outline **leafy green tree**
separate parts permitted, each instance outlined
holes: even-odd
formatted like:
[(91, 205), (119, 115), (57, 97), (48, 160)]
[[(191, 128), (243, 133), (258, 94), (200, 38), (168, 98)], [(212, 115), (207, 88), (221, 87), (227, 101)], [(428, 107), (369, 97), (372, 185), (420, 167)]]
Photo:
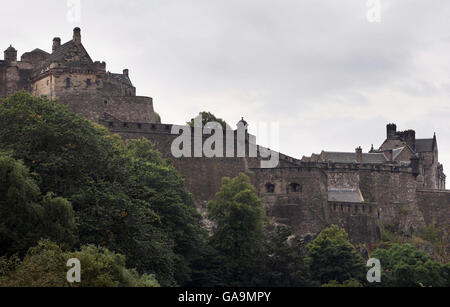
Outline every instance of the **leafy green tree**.
[(336, 225), (332, 225), (321, 232), (311, 243), (307, 245), (307, 260), (311, 274), (312, 279), (319, 285), (326, 284), (332, 281), (341, 283), (353, 278), (362, 282), (365, 276), (365, 265), (362, 258), (358, 254), (354, 246), (349, 242), (347, 233)]
[[(21, 261), (14, 257), (7, 259), (4, 258), (0, 260), (0, 286), (13, 287), (155, 287), (159, 285), (153, 275), (139, 275), (136, 270), (130, 270), (125, 267), (125, 256), (114, 253), (104, 248), (98, 247), (91, 245), (82, 247), (81, 251), (71, 252), (65, 252), (56, 244), (48, 240), (43, 240), (35, 247), (31, 248), (23, 260)], [(68, 269), (66, 266), (67, 261), (73, 258), (80, 260), (81, 268), (81, 283), (68, 283), (66, 276)]]
[(0, 154), (0, 256), (9, 256), (15, 253), (24, 254), (30, 246), (35, 245), (40, 238), (51, 238), (57, 242), (71, 247), (75, 242), (74, 229), (75, 231), (74, 213), (70, 204), (66, 199), (60, 198), (55, 198), (53, 194), (49, 193), (42, 197), (40, 193), (39, 187), (27, 168), (21, 163), (8, 156)]
[(11, 153), (15, 159), (23, 160), (25, 165), (37, 176), (41, 190), (45, 193), (52, 192), (69, 200), (72, 204), (75, 214), (80, 243), (84, 245), (92, 244), (104, 246), (113, 251), (125, 255), (129, 266), (134, 267), (141, 273), (156, 274), (159, 282), (166, 286), (181, 285), (189, 279), (190, 271), (189, 264), (200, 245), (205, 244), (206, 236), (202, 229), (201, 220), (194, 210), (189, 194), (185, 191), (182, 180), (173, 167), (163, 160), (154, 148), (144, 141), (133, 142), (127, 145), (117, 135), (110, 135), (106, 128), (93, 123), (67, 110), (64, 105), (46, 98), (36, 98), (25, 92), (19, 92), (3, 101), (0, 107), (0, 145)]
[(247, 286), (255, 284), (260, 277), (261, 267), (263, 264), (264, 233), (263, 228), (265, 219), (262, 205), (262, 201), (258, 196), (257, 191), (245, 174), (241, 173), (239, 176), (233, 179), (223, 177), (221, 190), (216, 194), (215, 199), (207, 204), (209, 218), (215, 223), (212, 236), (210, 240), (211, 246), (218, 252), (219, 258), (221, 275), (226, 286)]
[(289, 240), (292, 235), (290, 227), (268, 225), (266, 228), (265, 266), (263, 279), (261, 285), (263, 286), (278, 287), (295, 287), (308, 286), (310, 282), (309, 279), (309, 272), (304, 260), (304, 248), (295, 239)]
[(173, 248), (176, 255), (175, 264), (175, 278), (179, 284), (183, 285), (190, 281), (191, 267), (191, 262), (195, 260), (201, 251), (206, 248), (208, 234), (202, 226), (202, 218), (195, 208), (191, 195), (185, 190), (184, 181), (169, 161), (165, 160), (149, 141), (145, 139), (131, 141), (127, 145), (127, 151), (132, 161), (131, 175), (128, 187), (130, 195), (139, 200), (148, 202), (159, 217), (160, 227), (167, 233), (169, 238), (174, 244)]
[(450, 287), (450, 264), (443, 264), (433, 260), (423, 251), (418, 249), (411, 244), (395, 244), (389, 249), (378, 249), (370, 256), (380, 260), (382, 270), (381, 279), (381, 286), (396, 287), (417, 287), (421, 286)]
[[(213, 114), (209, 112), (203, 111), (204, 112), (200, 112), (198, 116), (196, 118), (202, 117), (202, 127), (203, 127), (208, 123), (212, 122), (216, 122), (220, 124), (221, 125), (223, 130), (230, 130), (231, 128), (223, 119), (219, 118), (218, 118)], [(192, 118), (187, 124), (192, 127), (194, 127), (194, 124), (195, 118)]]

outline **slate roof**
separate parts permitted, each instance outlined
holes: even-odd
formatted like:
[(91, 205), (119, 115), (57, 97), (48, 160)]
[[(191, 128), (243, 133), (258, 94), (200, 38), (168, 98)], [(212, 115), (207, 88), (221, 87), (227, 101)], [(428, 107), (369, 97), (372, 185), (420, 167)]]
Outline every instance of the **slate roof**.
[(51, 54), (41, 49), (37, 48), (35, 49), (30, 52), (27, 53), (42, 53), (47, 56), (51, 56), (49, 55)]
[[(76, 45), (73, 41), (72, 39), (59, 47), (56, 51), (49, 55), (49, 56), (46, 60), (42, 65), (42, 66), (37, 69), (37, 71), (40, 71), (41, 69), (46, 67), (55, 62), (64, 62), (66, 56)], [(84, 51), (89, 63), (93, 63), (93, 62), (89, 55), (86, 51), (82, 45), (80, 45), (81, 49)]]
[[(356, 153), (348, 152), (324, 152), (326, 160), (331, 162), (342, 163), (356, 163)], [(363, 153), (362, 156), (362, 163), (383, 163), (387, 162), (387, 161), (383, 153)]]
[(415, 144), (416, 153), (417, 152), (432, 152), (433, 150), (433, 138), (429, 139), (416, 139)]
[(331, 202), (356, 203), (360, 203), (364, 202), (364, 199), (359, 189), (329, 189), (328, 192), (328, 201)]

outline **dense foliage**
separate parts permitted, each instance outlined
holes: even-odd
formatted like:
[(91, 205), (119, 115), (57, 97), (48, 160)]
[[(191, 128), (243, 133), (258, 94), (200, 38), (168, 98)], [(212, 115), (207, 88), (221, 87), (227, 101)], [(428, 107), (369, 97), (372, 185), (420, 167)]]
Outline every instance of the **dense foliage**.
[(74, 213), (70, 204), (66, 199), (58, 197), (54, 197), (52, 193), (41, 195), (36, 181), (32, 176), (27, 168), (20, 162), (15, 160), (7, 155), (0, 154), (0, 256), (10, 256), (14, 254), (24, 255), (29, 247), (35, 245), (41, 237), (46, 237), (70, 247), (74, 245), (76, 240), (74, 234), (75, 226), (74, 217)]
[[(0, 272), (3, 272), (3, 277), (0, 276), (0, 282), (1, 286), (18, 287), (65, 287), (69, 286), (74, 287), (152, 287), (159, 286), (153, 275), (144, 275), (140, 276), (136, 271), (125, 268), (125, 257), (114, 253), (104, 248), (92, 246), (92, 245), (82, 247), (81, 251), (71, 252), (65, 252), (56, 244), (47, 240), (39, 242), (37, 246), (30, 249), (22, 261), (17, 258), (5, 259), (0, 259)], [(82, 276), (81, 283), (68, 283), (66, 279), (66, 274), (68, 269), (66, 265), (68, 259), (74, 258), (80, 260), (82, 271)]]
[(379, 259), (382, 265), (382, 279), (381, 286), (420, 287), (418, 286), (450, 287), (450, 263), (444, 264), (438, 262), (431, 259), (429, 255), (410, 244), (395, 244), (389, 249), (378, 249), (373, 253), (372, 257)]
[(334, 225), (324, 229), (307, 247), (308, 252), (307, 257), (313, 280), (320, 285), (335, 281), (341, 283), (351, 279), (355, 279), (361, 281), (365, 278), (365, 265), (363, 259), (358, 255), (354, 246), (349, 242), (347, 234), (344, 230)]
[[(193, 207), (190, 196), (183, 187), (183, 180), (169, 163), (163, 159), (147, 140), (138, 140), (124, 144), (118, 136), (110, 136), (106, 129), (92, 123), (69, 111), (62, 104), (42, 98), (36, 98), (22, 91), (5, 100), (0, 106), (0, 146), (11, 154), (13, 158), (22, 160), (34, 175), (43, 194), (53, 193), (70, 201), (75, 213), (78, 239), (81, 245), (93, 244), (102, 246), (126, 256), (127, 264), (135, 268), (141, 273), (155, 274), (162, 285), (182, 285), (190, 279), (189, 263), (194, 256), (194, 251), (200, 249), (206, 238), (206, 233), (202, 227), (200, 216)], [(31, 188), (20, 191), (18, 197), (29, 198), (28, 203), (38, 195), (38, 186), (23, 182)], [(44, 207), (50, 202), (56, 203), (47, 207), (57, 213), (56, 205), (69, 207), (61, 198), (53, 199), (51, 194), (41, 201)], [(15, 234), (6, 229), (1, 239), (17, 242)], [(23, 252), (37, 242), (35, 237), (23, 246), (17, 247), (17, 251)], [(32, 217), (13, 214), (17, 218), (23, 218), (22, 223), (33, 227), (28, 220)], [(12, 200), (1, 207), (15, 206)], [(1, 256), (9, 252), (2, 247)], [(26, 237), (26, 229), (20, 235)], [(57, 243), (74, 243), (69, 240), (62, 242)], [(34, 223), (45, 224), (42, 220)]]

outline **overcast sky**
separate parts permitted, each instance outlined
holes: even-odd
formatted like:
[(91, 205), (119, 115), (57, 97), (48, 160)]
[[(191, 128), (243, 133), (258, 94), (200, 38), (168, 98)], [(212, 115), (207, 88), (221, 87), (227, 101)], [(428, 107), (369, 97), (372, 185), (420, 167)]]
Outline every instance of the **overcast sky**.
[(364, 0), (144, 0), (113, 1), (101, 0), (81, 1), (79, 21), (76, 13), (65, 0), (44, 0), (36, 1), (14, 0), (2, 5), (0, 20), (1, 43), (5, 49), (11, 44), (22, 53), (38, 47), (50, 52), (53, 37), (58, 36), (65, 42), (71, 39), (74, 26), (81, 26), (83, 43), (93, 59), (107, 62), (107, 71), (120, 72), (127, 67), (139, 95), (154, 97), (155, 109), (161, 116), (164, 123), (182, 124), (203, 110), (210, 111), (233, 126), (243, 115), (253, 128), (260, 122), (278, 121), (280, 125), (280, 151), (298, 158), (325, 150), (352, 151), (360, 145), (366, 153), (372, 144), (377, 148), (385, 138), (386, 123), (395, 122), (400, 130), (415, 129), (417, 138), (431, 138), (435, 131), (438, 138), (440, 161), (450, 168), (450, 60), (450, 0), (381, 0), (381, 22), (369, 22), (367, 12), (375, 7)]

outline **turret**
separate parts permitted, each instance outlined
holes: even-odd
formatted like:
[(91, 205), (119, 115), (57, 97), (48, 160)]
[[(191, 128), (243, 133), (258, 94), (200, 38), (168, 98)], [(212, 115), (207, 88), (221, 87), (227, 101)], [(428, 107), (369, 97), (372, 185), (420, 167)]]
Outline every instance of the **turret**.
[(17, 51), (11, 44), (4, 52), (4, 60), (9, 63), (17, 62)]
[(78, 45), (81, 44), (81, 29), (79, 27), (75, 27), (77, 28), (74, 28), (73, 33), (73, 42)]
[(57, 49), (61, 46), (61, 38), (57, 37), (56, 36), (53, 40), (52, 51), (52, 53), (55, 53)]

